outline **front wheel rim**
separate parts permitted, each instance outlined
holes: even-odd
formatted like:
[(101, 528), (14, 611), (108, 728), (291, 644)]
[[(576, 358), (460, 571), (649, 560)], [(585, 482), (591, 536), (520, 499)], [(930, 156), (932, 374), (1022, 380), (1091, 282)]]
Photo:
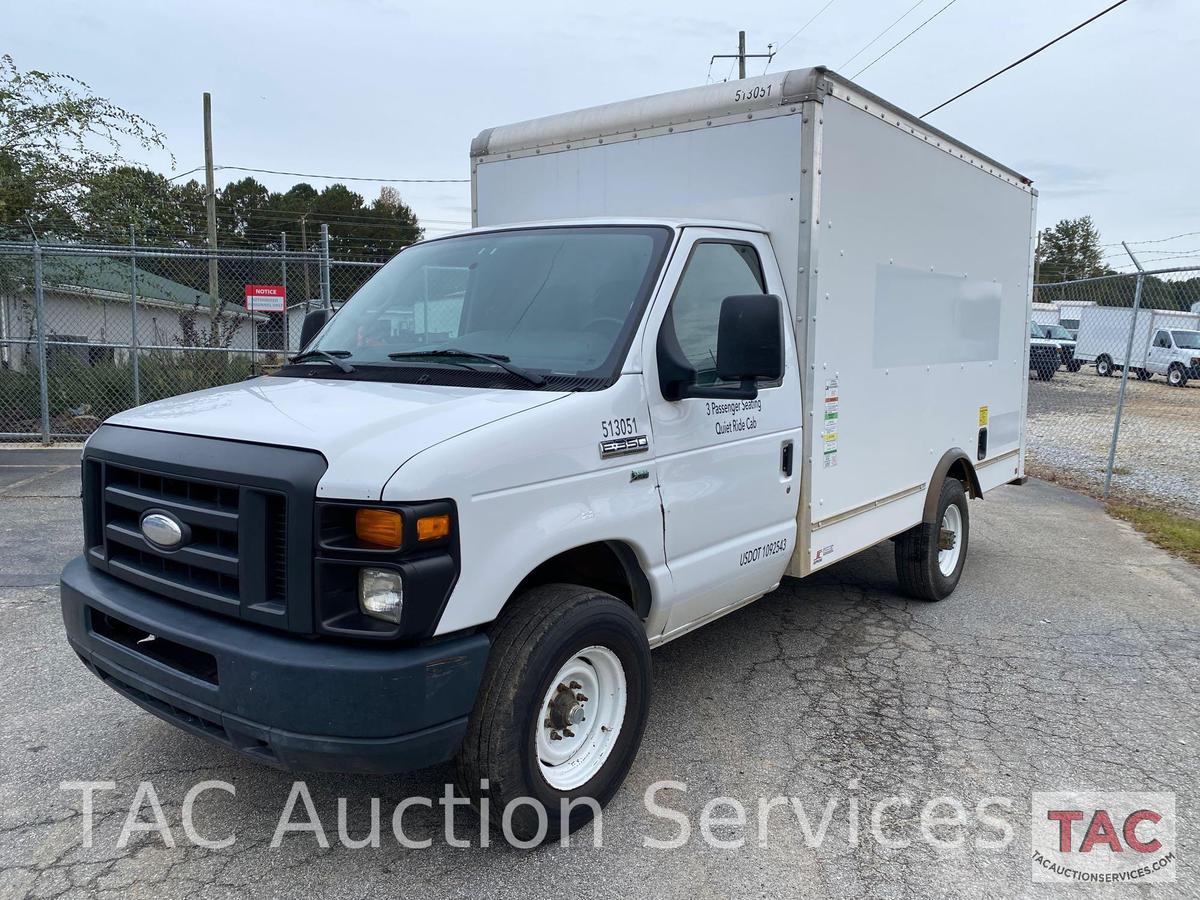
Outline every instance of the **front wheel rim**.
[(953, 544), (950, 548), (939, 550), (938, 557), (939, 570), (944, 577), (950, 577), (958, 566), (962, 548), (963, 516), (957, 504), (952, 504), (947, 507), (943, 516), (941, 527), (942, 531), (949, 532), (953, 535)]
[(534, 723), (537, 760), (540, 773), (550, 787), (565, 792), (581, 787), (593, 778), (610, 758), (621, 731), (628, 699), (627, 681), (620, 658), (607, 647), (596, 645), (581, 649), (565, 662), (552, 680), (540, 706)]

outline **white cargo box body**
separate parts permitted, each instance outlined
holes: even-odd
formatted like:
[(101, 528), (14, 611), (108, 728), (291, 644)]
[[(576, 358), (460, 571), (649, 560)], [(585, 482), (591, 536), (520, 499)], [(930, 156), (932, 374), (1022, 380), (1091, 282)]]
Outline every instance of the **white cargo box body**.
[(1132, 308), (1093, 306), (1082, 310), (1075, 354), (1075, 359), (1093, 363), (1102, 356), (1106, 356), (1118, 367), (1124, 366), (1131, 325), (1134, 329), (1131, 366), (1146, 367), (1151, 341), (1158, 329), (1200, 330), (1200, 316), (1192, 313), (1166, 310), (1140, 309), (1134, 322)]
[(1032, 311), (1031, 316), (1033, 321), (1041, 325), (1059, 324), (1060, 318), (1060, 309), (1058, 305), (1051, 303), (1038, 303), (1036, 302), (1032, 304)]
[[(768, 233), (783, 276), (804, 378), (798, 534), (789, 574), (803, 575), (919, 523), (928, 490), (944, 452), (959, 447), (973, 460), (983, 491), (1022, 476), (1036, 193), (1027, 180), (825, 69), (814, 68), (684, 90), (485, 130), (472, 145), (473, 222), (480, 226), (586, 217), (745, 222)], [(986, 455), (976, 458), (981, 424), (988, 428)]]

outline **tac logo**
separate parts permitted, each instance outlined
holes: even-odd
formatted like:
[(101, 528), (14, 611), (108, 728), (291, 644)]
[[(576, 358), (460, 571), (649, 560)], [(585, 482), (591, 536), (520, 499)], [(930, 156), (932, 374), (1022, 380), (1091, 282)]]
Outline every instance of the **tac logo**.
[(1175, 796), (1167, 793), (1111, 792), (1034, 792), (1031, 805), (1032, 879), (1039, 882), (1070, 883), (1136, 884), (1174, 881), (1176, 876), (1176, 829)]

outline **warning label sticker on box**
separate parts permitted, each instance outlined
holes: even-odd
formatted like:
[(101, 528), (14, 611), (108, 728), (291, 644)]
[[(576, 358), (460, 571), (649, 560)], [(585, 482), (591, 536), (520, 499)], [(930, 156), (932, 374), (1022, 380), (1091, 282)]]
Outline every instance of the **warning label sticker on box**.
[(823, 468), (834, 468), (837, 464), (839, 429), (839, 392), (838, 377), (827, 380), (825, 384), (822, 426), (822, 440)]

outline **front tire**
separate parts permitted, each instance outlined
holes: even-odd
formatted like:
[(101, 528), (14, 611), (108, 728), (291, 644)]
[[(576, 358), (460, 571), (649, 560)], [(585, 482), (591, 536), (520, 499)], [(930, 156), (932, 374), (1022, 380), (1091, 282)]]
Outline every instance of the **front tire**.
[(505, 807), (519, 798), (533, 798), (545, 811), (545, 833), (537, 810), (526, 802), (512, 805), (510, 829), (521, 842), (557, 839), (562, 833), (575, 831), (595, 816), (589, 803), (573, 804), (564, 830), (561, 803), (591, 797), (602, 808), (621, 786), (637, 753), (645, 727), (652, 689), (650, 653), (644, 626), (629, 606), (609, 594), (576, 585), (554, 584), (534, 588), (514, 600), (491, 628), (492, 648), (484, 678), (457, 761), (458, 788), (481, 811), (481, 799), (487, 796), (490, 823), (503, 828)]
[(1103, 377), (1110, 377), (1113, 373), (1113, 365), (1111, 359), (1105, 355), (1101, 355), (1096, 361), (1095, 365), (1097, 374)]
[(896, 570), (902, 592), (916, 599), (938, 601), (950, 595), (958, 584), (966, 561), (969, 537), (969, 519), (966, 494), (963, 484), (955, 478), (949, 477), (942, 483), (934, 523), (922, 523), (898, 536), (894, 544)]
[(1176, 387), (1182, 387), (1186, 386), (1188, 380), (1186, 372), (1180, 364), (1174, 363), (1168, 371), (1167, 378), (1169, 385)]

